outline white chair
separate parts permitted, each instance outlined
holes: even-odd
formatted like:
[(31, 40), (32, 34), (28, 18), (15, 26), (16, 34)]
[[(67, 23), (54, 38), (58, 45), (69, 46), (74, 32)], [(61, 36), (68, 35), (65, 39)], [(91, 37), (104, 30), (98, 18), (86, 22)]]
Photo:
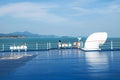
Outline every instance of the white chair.
[(18, 48), (15, 46), (13, 46), (13, 49), (16, 50)]

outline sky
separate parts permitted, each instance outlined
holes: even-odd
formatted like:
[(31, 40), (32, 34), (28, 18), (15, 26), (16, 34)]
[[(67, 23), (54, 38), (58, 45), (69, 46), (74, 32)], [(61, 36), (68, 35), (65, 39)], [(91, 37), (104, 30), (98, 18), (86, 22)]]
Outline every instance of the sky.
[(18, 31), (20, 32), (27, 31), (43, 35), (49, 35), (68, 36), (87, 36), (94, 32), (107, 32), (109, 37), (120, 37), (120, 0), (0, 0), (0, 33), (9, 33)]

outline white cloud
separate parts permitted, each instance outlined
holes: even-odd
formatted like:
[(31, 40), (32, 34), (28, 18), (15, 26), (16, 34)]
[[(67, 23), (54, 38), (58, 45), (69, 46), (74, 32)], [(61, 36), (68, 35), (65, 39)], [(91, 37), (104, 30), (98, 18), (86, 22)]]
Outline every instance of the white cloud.
[(0, 6), (0, 16), (9, 16), (19, 18), (24, 18), (28, 19), (37, 20), (48, 22), (59, 22), (64, 21), (66, 20), (62, 17), (61, 17), (49, 12), (50, 10), (56, 8), (57, 6), (58, 5), (50, 4), (45, 4), (33, 3), (27, 2), (23, 2), (21, 3), (13, 3), (2, 6)]
[(71, 16), (75, 16), (84, 15), (99, 14), (111, 14), (120, 13), (120, 6), (119, 2), (120, 2), (119, 0), (111, 1), (100, 1), (99, 3), (99, 0), (75, 0), (75, 1), (71, 3), (72, 4), (68, 6), (76, 13), (74, 14), (69, 15)]
[[(109, 14), (116, 13), (120, 13), (120, 5), (111, 5), (107, 6), (99, 8), (86, 8), (76, 7), (72, 7), (72, 9), (78, 11), (79, 15), (93, 14)], [(77, 13), (76, 17), (78, 15)]]
[(72, 7), (77, 6), (85, 6), (96, 1), (97, 0), (73, 0), (75, 1), (71, 3), (70, 6), (74, 6)]

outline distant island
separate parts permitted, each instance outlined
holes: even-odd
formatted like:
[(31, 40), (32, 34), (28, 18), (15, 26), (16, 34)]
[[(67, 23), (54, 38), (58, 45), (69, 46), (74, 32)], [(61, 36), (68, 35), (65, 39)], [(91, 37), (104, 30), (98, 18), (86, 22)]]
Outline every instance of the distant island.
[(24, 36), (0, 36), (0, 38), (24, 38)]
[[(55, 38), (64, 37), (64, 36), (60, 36), (52, 35), (43, 35), (31, 33), (27, 31), (23, 31), (25, 32), (15, 32), (6, 34), (0, 33), (0, 38), (26, 38), (33, 37), (46, 38)], [(69, 37), (67, 36), (65, 36), (65, 37)]]

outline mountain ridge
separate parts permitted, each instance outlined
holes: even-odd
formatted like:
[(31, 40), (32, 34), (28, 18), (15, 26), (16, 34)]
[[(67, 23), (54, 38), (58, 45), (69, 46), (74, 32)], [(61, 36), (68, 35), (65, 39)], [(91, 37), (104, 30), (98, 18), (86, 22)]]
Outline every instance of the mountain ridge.
[(56, 38), (61, 37), (63, 36), (50, 35), (42, 35), (33, 33), (26, 31), (22, 32), (14, 32), (6, 34), (0, 33), (0, 37), (33, 37), (46, 38)]

